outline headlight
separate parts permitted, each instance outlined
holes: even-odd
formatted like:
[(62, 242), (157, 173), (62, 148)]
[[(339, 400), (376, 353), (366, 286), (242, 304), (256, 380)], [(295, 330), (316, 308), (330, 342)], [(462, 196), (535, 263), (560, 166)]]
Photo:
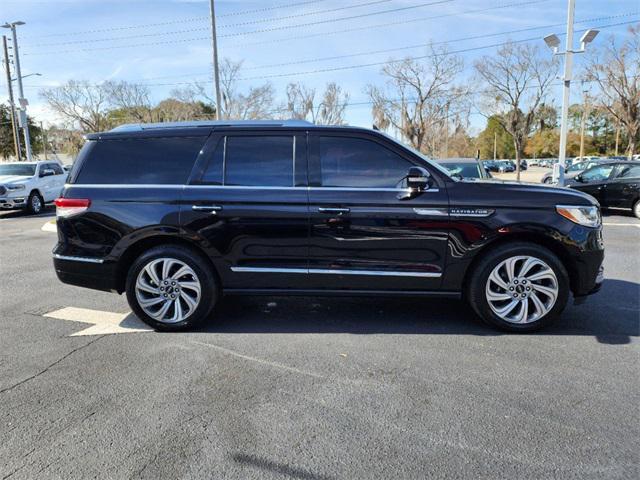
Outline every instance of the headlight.
[(12, 191), (24, 190), (25, 189), (25, 185), (23, 184), (7, 184), (6, 186), (7, 190)]
[(599, 208), (596, 206), (573, 206), (559, 205), (555, 207), (559, 214), (571, 221), (577, 224), (588, 227), (598, 227), (601, 223), (601, 217)]

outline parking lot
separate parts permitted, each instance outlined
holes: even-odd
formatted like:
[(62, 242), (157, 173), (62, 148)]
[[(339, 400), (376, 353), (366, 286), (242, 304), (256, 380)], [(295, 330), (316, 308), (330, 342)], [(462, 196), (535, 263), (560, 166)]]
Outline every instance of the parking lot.
[(531, 336), (503, 334), (477, 323), (470, 309), (455, 301), (375, 298), (224, 298), (209, 326), (197, 332), (174, 334), (152, 333), (129, 314), (125, 297), (63, 285), (55, 277), (50, 258), (56, 235), (41, 228), (55, 213), (50, 209), (36, 218), (8, 211), (0, 214), (3, 247), (0, 251), (1, 301), (0, 332), (0, 476), (4, 478), (229, 478), (288, 478), (311, 479), (356, 478), (638, 478), (640, 457), (640, 391), (638, 387), (640, 316), (640, 221), (628, 214), (605, 215), (605, 283), (601, 292), (580, 306), (569, 305), (559, 323)]

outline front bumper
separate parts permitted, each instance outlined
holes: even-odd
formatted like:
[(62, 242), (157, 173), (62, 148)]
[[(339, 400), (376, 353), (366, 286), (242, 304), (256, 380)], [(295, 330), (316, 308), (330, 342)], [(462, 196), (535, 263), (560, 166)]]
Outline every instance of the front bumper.
[(9, 210), (27, 208), (27, 201), (26, 197), (0, 197), (0, 209)]

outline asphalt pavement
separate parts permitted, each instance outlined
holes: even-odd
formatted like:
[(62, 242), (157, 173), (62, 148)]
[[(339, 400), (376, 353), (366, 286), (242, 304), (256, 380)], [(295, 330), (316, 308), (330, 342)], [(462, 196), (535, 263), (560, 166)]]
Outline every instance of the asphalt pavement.
[(640, 459), (640, 351), (640, 221), (629, 215), (611, 213), (605, 217), (605, 283), (601, 292), (580, 306), (568, 306), (560, 322), (539, 333), (524, 336), (497, 332), (476, 322), (470, 309), (458, 301), (376, 298), (226, 298), (221, 302), (210, 325), (197, 332), (164, 334), (147, 331), (129, 312), (125, 297), (60, 284), (50, 262), (56, 233), (42, 231), (43, 224), (54, 217), (52, 209), (36, 218), (17, 213), (0, 213), (0, 461), (0, 478), (211, 478), (377, 479), (404, 478), (638, 478)]

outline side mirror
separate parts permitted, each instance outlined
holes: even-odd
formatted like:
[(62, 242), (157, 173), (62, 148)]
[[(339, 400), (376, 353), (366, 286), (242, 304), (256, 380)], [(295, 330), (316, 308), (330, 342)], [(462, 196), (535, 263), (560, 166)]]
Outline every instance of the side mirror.
[(407, 189), (402, 191), (398, 194), (397, 198), (401, 200), (411, 199), (430, 187), (431, 179), (430, 173), (425, 169), (421, 167), (410, 167), (407, 177)]
[(45, 177), (55, 175), (55, 171), (51, 169), (45, 169), (41, 171), (39, 176), (41, 177)]
[(582, 175), (578, 175), (573, 178), (573, 179), (578, 182), (583, 183), (583, 179)]

